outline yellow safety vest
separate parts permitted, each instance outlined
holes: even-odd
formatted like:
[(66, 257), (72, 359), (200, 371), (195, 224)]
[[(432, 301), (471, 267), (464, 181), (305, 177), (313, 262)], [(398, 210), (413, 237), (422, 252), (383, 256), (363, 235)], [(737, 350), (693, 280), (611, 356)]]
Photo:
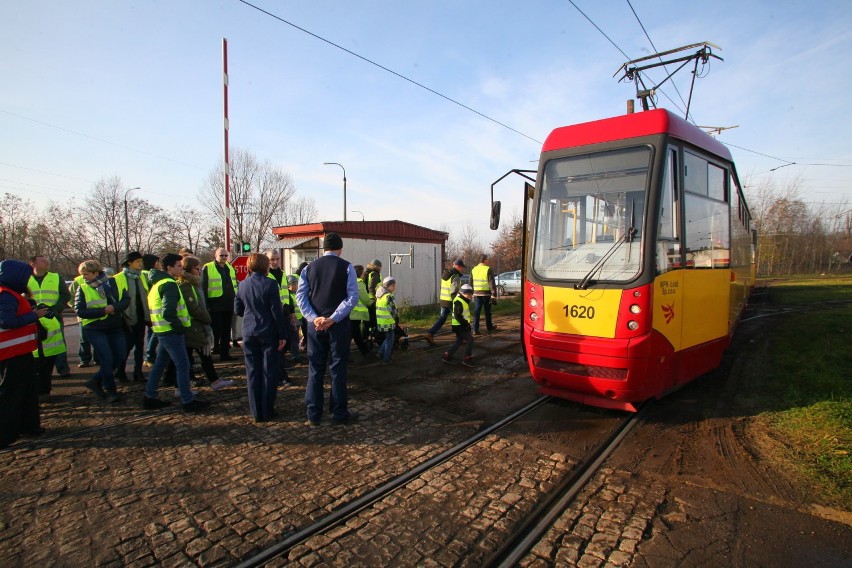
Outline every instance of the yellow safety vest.
[[(122, 299), (128, 288), (128, 284), (126, 272), (122, 271), (112, 277), (117, 284), (118, 289), (119, 293), (119, 299)], [(148, 280), (140, 274), (140, 280), (146, 295), (149, 291), (150, 286)]]
[(162, 334), (172, 331), (171, 325), (164, 317), (164, 312), (161, 288), (166, 283), (171, 283), (176, 286), (179, 294), (179, 302), (177, 308), (177, 316), (184, 327), (191, 327), (191, 319), (181, 291), (175, 280), (171, 278), (163, 278), (154, 284), (148, 294), (148, 302), (150, 310), (153, 332)]
[[(81, 286), (86, 302), (87, 308), (92, 309), (102, 308), (105, 309), (108, 304), (105, 293), (102, 292), (102, 288), (94, 288), (84, 281)], [(83, 326), (85, 326), (93, 322), (106, 319), (108, 314), (106, 314), (98, 318), (78, 318)]]
[(389, 305), (389, 300), (394, 297), (392, 293), (387, 293), (376, 300), (376, 325), (378, 329), (384, 331), (393, 329), (395, 325), (395, 322), (391, 314)]
[(282, 303), (282, 305), (287, 303), (289, 300), (289, 290), (286, 285), (287, 276), (285, 275), (282, 276), (282, 284), (278, 284), (278, 283), (274, 276), (270, 273), (266, 274), (276, 285), (279, 289), (279, 297)]
[[(66, 347), (62, 333), (60, 322), (56, 317), (53, 318), (43, 317), (39, 319), (41, 324), (47, 331), (47, 337), (42, 343), (42, 350), (44, 357), (54, 356), (66, 352)], [(40, 357), (38, 348), (33, 351), (33, 357)]]
[(361, 321), (365, 321), (369, 319), (369, 312), (367, 307), (360, 299), (362, 295), (367, 295), (366, 289), (366, 285), (360, 278), (357, 282), (359, 290), (359, 301), (350, 313), (350, 319)]
[[(204, 265), (203, 269), (207, 272), (208, 281), (207, 296), (210, 298), (215, 298), (223, 296), (223, 285), (222, 280), (215, 261), (212, 261)], [(238, 288), (238, 283), (235, 270), (231, 264), (225, 263), (229, 271), (233, 287), (234, 292), (236, 292)]]
[(451, 294), (452, 294), (452, 279), (455, 274), (453, 274), (447, 280), (441, 279), (440, 301), (452, 302), (453, 298)]
[[(454, 303), (458, 302), (462, 304), (463, 308), (462, 312), (462, 316), (469, 325), (471, 324), (470, 310), (470, 306), (468, 301), (462, 296), (458, 295), (453, 301)], [(456, 318), (455, 310), (453, 306), (452, 317), (452, 325), (457, 326), (462, 324)]]
[(28, 284), (29, 289), (36, 304), (43, 304), (53, 307), (59, 300), (59, 287), (60, 283), (59, 274), (54, 272), (48, 272), (43, 279), (40, 286), (34, 275), (30, 277)]
[(488, 265), (480, 263), (471, 270), (472, 285), (474, 292), (486, 292), (490, 294), (490, 283), (487, 276), (489, 269)]

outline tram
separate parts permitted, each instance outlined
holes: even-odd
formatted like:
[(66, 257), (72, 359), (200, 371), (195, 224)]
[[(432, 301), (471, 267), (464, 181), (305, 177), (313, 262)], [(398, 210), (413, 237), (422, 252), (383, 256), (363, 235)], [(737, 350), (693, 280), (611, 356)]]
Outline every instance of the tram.
[[(719, 366), (754, 284), (756, 235), (730, 152), (724, 145), (694, 125), (662, 108), (558, 128), (545, 139), (535, 180), (520, 170), (512, 170), (536, 183), (526, 185), (524, 211), (525, 224), (522, 335), (526, 360), (541, 392), (595, 406), (634, 411), (640, 401), (660, 397)], [(500, 201), (494, 201), (492, 185), (492, 230), (499, 225)]]

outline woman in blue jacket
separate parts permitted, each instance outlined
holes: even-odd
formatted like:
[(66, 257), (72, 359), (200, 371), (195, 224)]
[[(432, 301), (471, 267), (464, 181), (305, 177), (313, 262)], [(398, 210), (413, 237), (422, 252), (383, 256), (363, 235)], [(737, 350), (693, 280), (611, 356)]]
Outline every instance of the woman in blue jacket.
[(130, 294), (125, 294), (121, 301), (116, 281), (106, 275), (99, 261), (93, 259), (82, 262), (77, 269), (83, 278), (83, 284), (77, 289), (75, 299), (75, 311), (81, 322), (82, 332), (93, 348), (100, 367), (97, 373), (85, 383), (86, 387), (99, 397), (111, 403), (119, 402), (114, 375), (118, 366), (124, 364), (127, 354), (123, 319), (121, 314), (127, 309), (130, 301)]
[(243, 346), (245, 361), (250, 412), (257, 422), (265, 422), (274, 416), (274, 406), (279, 379), (284, 371), (281, 365), (280, 351), (284, 348), (287, 336), (287, 320), (284, 314), (280, 297), (279, 287), (273, 279), (267, 277), (270, 262), (266, 255), (253, 253), (246, 262), (250, 274), (240, 285), (234, 301), (235, 314), (243, 317)]

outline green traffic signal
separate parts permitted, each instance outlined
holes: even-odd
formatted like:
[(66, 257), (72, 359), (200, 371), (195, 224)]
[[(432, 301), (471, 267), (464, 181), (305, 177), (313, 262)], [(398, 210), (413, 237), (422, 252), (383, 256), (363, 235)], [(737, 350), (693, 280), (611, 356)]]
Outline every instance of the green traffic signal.
[(250, 253), (251, 251), (251, 244), (248, 242), (243, 242), (242, 245), (242, 252), (245, 253)]

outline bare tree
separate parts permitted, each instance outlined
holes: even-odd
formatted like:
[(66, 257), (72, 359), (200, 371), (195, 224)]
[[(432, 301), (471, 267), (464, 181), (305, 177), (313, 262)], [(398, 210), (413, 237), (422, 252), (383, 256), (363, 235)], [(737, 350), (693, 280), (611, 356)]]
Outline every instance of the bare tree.
[(36, 253), (34, 244), (31, 240), (28, 228), (34, 224), (36, 211), (32, 203), (10, 193), (5, 193), (0, 203), (0, 259), (10, 258), (24, 259)]
[[(289, 174), (273, 165), (268, 161), (260, 163), (252, 153), (244, 149), (234, 148), (231, 153), (230, 197), (231, 217), (231, 226), (234, 242), (244, 241), (250, 242), (259, 250), (272, 241), (272, 229), (282, 217), (286, 217), (294, 199), (296, 190)], [(198, 194), (203, 208), (218, 222), (224, 225), (225, 217), (222, 165), (220, 164), (210, 174)], [(305, 210), (305, 202), (297, 202), (297, 215)]]
[(492, 261), (491, 265), (497, 272), (520, 269), (522, 265), (523, 223), (519, 214), (514, 213), (511, 219), (500, 228), (497, 238), (492, 245)]

